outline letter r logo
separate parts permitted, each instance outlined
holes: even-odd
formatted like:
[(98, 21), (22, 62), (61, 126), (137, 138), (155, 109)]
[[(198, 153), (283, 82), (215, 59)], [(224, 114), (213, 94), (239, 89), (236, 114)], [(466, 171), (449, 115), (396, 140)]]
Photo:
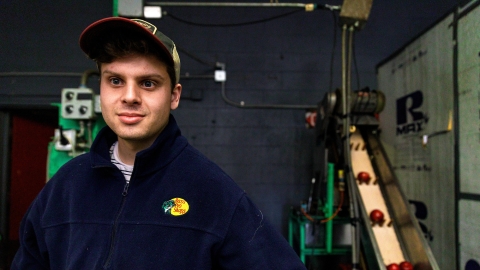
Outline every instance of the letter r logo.
[(423, 96), (422, 91), (418, 90), (396, 100), (397, 112), (397, 125), (401, 125), (407, 123), (407, 111), (411, 116), (413, 121), (419, 120), (424, 118), (424, 113), (417, 111), (413, 111), (418, 108), (422, 105), (423, 101)]

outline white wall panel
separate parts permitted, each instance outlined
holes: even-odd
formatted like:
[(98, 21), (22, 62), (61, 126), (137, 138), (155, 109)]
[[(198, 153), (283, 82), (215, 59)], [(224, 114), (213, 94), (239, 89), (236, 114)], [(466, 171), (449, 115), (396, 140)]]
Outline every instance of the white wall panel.
[(480, 235), (480, 202), (478, 201), (460, 200), (459, 205), (459, 240), (461, 244), (460, 247), (460, 269), (466, 269), (465, 266), (467, 262), (472, 260), (480, 263), (480, 242), (478, 237), (475, 237)]
[(480, 201), (472, 199), (479, 197), (480, 193), (480, 76), (480, 6), (478, 6), (459, 19), (458, 24), (458, 80), (459, 102), (458, 106), (459, 110), (459, 176), (461, 197), (464, 193), (468, 193), (471, 200), (460, 200), (459, 205), (459, 241), (460, 269), (471, 269), (478, 266), (480, 259)]
[(451, 122), (454, 104), (453, 63), (453, 30), (451, 26), (453, 19), (452, 14), (441, 21), (421, 36), (406, 46), (401, 52), (378, 68), (378, 86), (386, 95), (387, 101), (385, 110), (380, 116), (382, 140), (391, 149), (390, 158), (396, 174), (407, 198), (425, 206), (427, 211), (418, 215), (419, 222), (424, 226), (433, 253), (441, 269), (455, 269), (456, 256), (454, 247), (455, 237), (454, 151), (454, 139), (453, 132), (447, 132), (429, 138), (426, 147), (422, 147), (422, 136), (434, 134), (446, 130)]
[[(473, 193), (480, 194), (480, 182), (479, 178), (480, 172), (480, 76), (480, 36), (479, 32), (480, 26), (480, 7), (477, 7), (459, 20), (458, 27), (458, 74), (459, 96), (459, 136), (460, 140), (459, 144), (460, 158), (460, 192)], [(480, 241), (480, 234), (477, 239)]]

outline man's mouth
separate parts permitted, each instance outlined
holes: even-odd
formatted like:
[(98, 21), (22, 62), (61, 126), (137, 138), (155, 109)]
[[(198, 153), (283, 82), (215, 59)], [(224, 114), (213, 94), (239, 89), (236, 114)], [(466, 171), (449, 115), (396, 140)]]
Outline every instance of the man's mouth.
[(144, 117), (144, 115), (136, 113), (119, 113), (118, 115), (120, 122), (130, 125), (135, 124), (141, 121)]

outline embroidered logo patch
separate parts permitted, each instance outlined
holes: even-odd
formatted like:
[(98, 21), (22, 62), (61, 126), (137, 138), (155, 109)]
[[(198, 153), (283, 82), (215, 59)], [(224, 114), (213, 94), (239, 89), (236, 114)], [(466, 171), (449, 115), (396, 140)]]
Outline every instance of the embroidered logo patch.
[(172, 199), (164, 202), (162, 206), (164, 210), (165, 214), (169, 214), (174, 216), (178, 216), (183, 215), (187, 213), (189, 209), (189, 205), (184, 199), (180, 198), (174, 198)]
[(141, 25), (151, 32), (153, 33), (151, 34), (155, 34), (157, 30), (157, 27), (150, 23), (146, 21), (138, 19), (130, 19), (133, 21)]

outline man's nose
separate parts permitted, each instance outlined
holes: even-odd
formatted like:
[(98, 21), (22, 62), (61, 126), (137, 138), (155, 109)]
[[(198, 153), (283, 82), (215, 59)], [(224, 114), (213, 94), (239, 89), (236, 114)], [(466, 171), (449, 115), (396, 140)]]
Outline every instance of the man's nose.
[(123, 95), (122, 99), (122, 102), (129, 104), (138, 104), (142, 101), (141, 100), (139, 93), (140, 89), (139, 88), (136, 84), (132, 83), (127, 83), (126, 88), (125, 86)]

